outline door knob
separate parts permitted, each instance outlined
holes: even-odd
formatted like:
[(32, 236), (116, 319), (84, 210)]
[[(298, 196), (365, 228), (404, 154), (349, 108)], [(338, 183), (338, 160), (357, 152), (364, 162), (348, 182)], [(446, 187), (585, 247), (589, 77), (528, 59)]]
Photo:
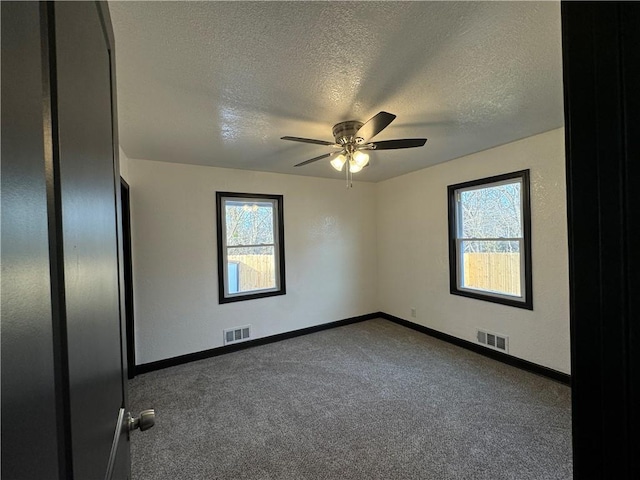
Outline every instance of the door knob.
[(155, 422), (155, 409), (148, 409), (140, 412), (139, 417), (133, 417), (129, 414), (129, 420), (128, 424), (130, 432), (139, 428), (141, 432), (149, 429), (154, 426)]

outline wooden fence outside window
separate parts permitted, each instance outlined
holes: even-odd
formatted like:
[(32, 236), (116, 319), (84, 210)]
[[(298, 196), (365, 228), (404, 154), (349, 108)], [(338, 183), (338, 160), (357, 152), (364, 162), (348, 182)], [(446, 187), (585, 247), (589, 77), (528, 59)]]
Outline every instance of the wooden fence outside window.
[(520, 253), (464, 253), (464, 287), (472, 288), (504, 293), (516, 296), (521, 296), (521, 288)]

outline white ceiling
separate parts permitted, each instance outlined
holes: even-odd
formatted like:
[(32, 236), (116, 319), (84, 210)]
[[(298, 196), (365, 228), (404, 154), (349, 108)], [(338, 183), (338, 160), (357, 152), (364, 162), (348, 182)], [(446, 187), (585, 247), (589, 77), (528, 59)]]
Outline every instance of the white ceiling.
[(378, 181), (562, 126), (563, 116), (560, 13), (559, 2), (109, 2), (116, 43), (117, 86), (120, 142), (128, 157), (165, 161), (336, 178), (344, 175), (332, 169), (326, 159), (297, 169), (292, 165), (333, 150), (328, 147), (279, 140), (286, 135), (333, 141), (332, 125), (345, 119), (365, 121), (383, 109), (398, 116), (375, 140), (415, 137), (429, 138), (425, 148), (372, 152), (371, 166), (355, 176), (357, 180)]

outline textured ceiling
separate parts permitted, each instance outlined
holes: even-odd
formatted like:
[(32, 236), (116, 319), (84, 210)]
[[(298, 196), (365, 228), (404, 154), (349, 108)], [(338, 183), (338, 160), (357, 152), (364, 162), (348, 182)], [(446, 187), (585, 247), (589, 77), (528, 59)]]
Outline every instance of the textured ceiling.
[(365, 121), (383, 109), (398, 116), (375, 140), (415, 137), (429, 138), (425, 148), (372, 152), (371, 166), (356, 175), (358, 180), (378, 181), (555, 128), (563, 126), (560, 11), (559, 2), (109, 2), (115, 34), (120, 142), (128, 157), (335, 178), (343, 178), (324, 160), (296, 169), (292, 165), (333, 150), (328, 147), (283, 141), (279, 137), (289, 135), (332, 141), (332, 125), (345, 119)]

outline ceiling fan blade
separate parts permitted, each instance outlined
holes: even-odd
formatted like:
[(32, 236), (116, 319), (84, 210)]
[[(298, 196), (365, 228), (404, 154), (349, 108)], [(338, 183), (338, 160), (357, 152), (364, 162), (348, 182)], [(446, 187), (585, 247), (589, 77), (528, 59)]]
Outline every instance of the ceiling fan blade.
[(412, 139), (403, 139), (382, 141), (373, 143), (375, 146), (375, 150), (381, 150), (398, 149), (420, 147), (425, 145), (427, 139), (423, 138), (416, 138)]
[(331, 142), (320, 140), (303, 138), (297, 137), (285, 136), (280, 138), (283, 140), (286, 140), (307, 143), (322, 145), (331, 146), (338, 145), (334, 143), (336, 142)]
[(396, 115), (387, 112), (381, 111), (365, 123), (356, 133), (356, 137), (359, 137), (363, 139), (363, 143), (367, 143), (372, 138), (388, 126), (396, 117)]
[(295, 165), (295, 167), (303, 166), (328, 157), (334, 157), (339, 155), (344, 152), (342, 151), (336, 151), (338, 152), (334, 152), (322, 155), (305, 161)]

